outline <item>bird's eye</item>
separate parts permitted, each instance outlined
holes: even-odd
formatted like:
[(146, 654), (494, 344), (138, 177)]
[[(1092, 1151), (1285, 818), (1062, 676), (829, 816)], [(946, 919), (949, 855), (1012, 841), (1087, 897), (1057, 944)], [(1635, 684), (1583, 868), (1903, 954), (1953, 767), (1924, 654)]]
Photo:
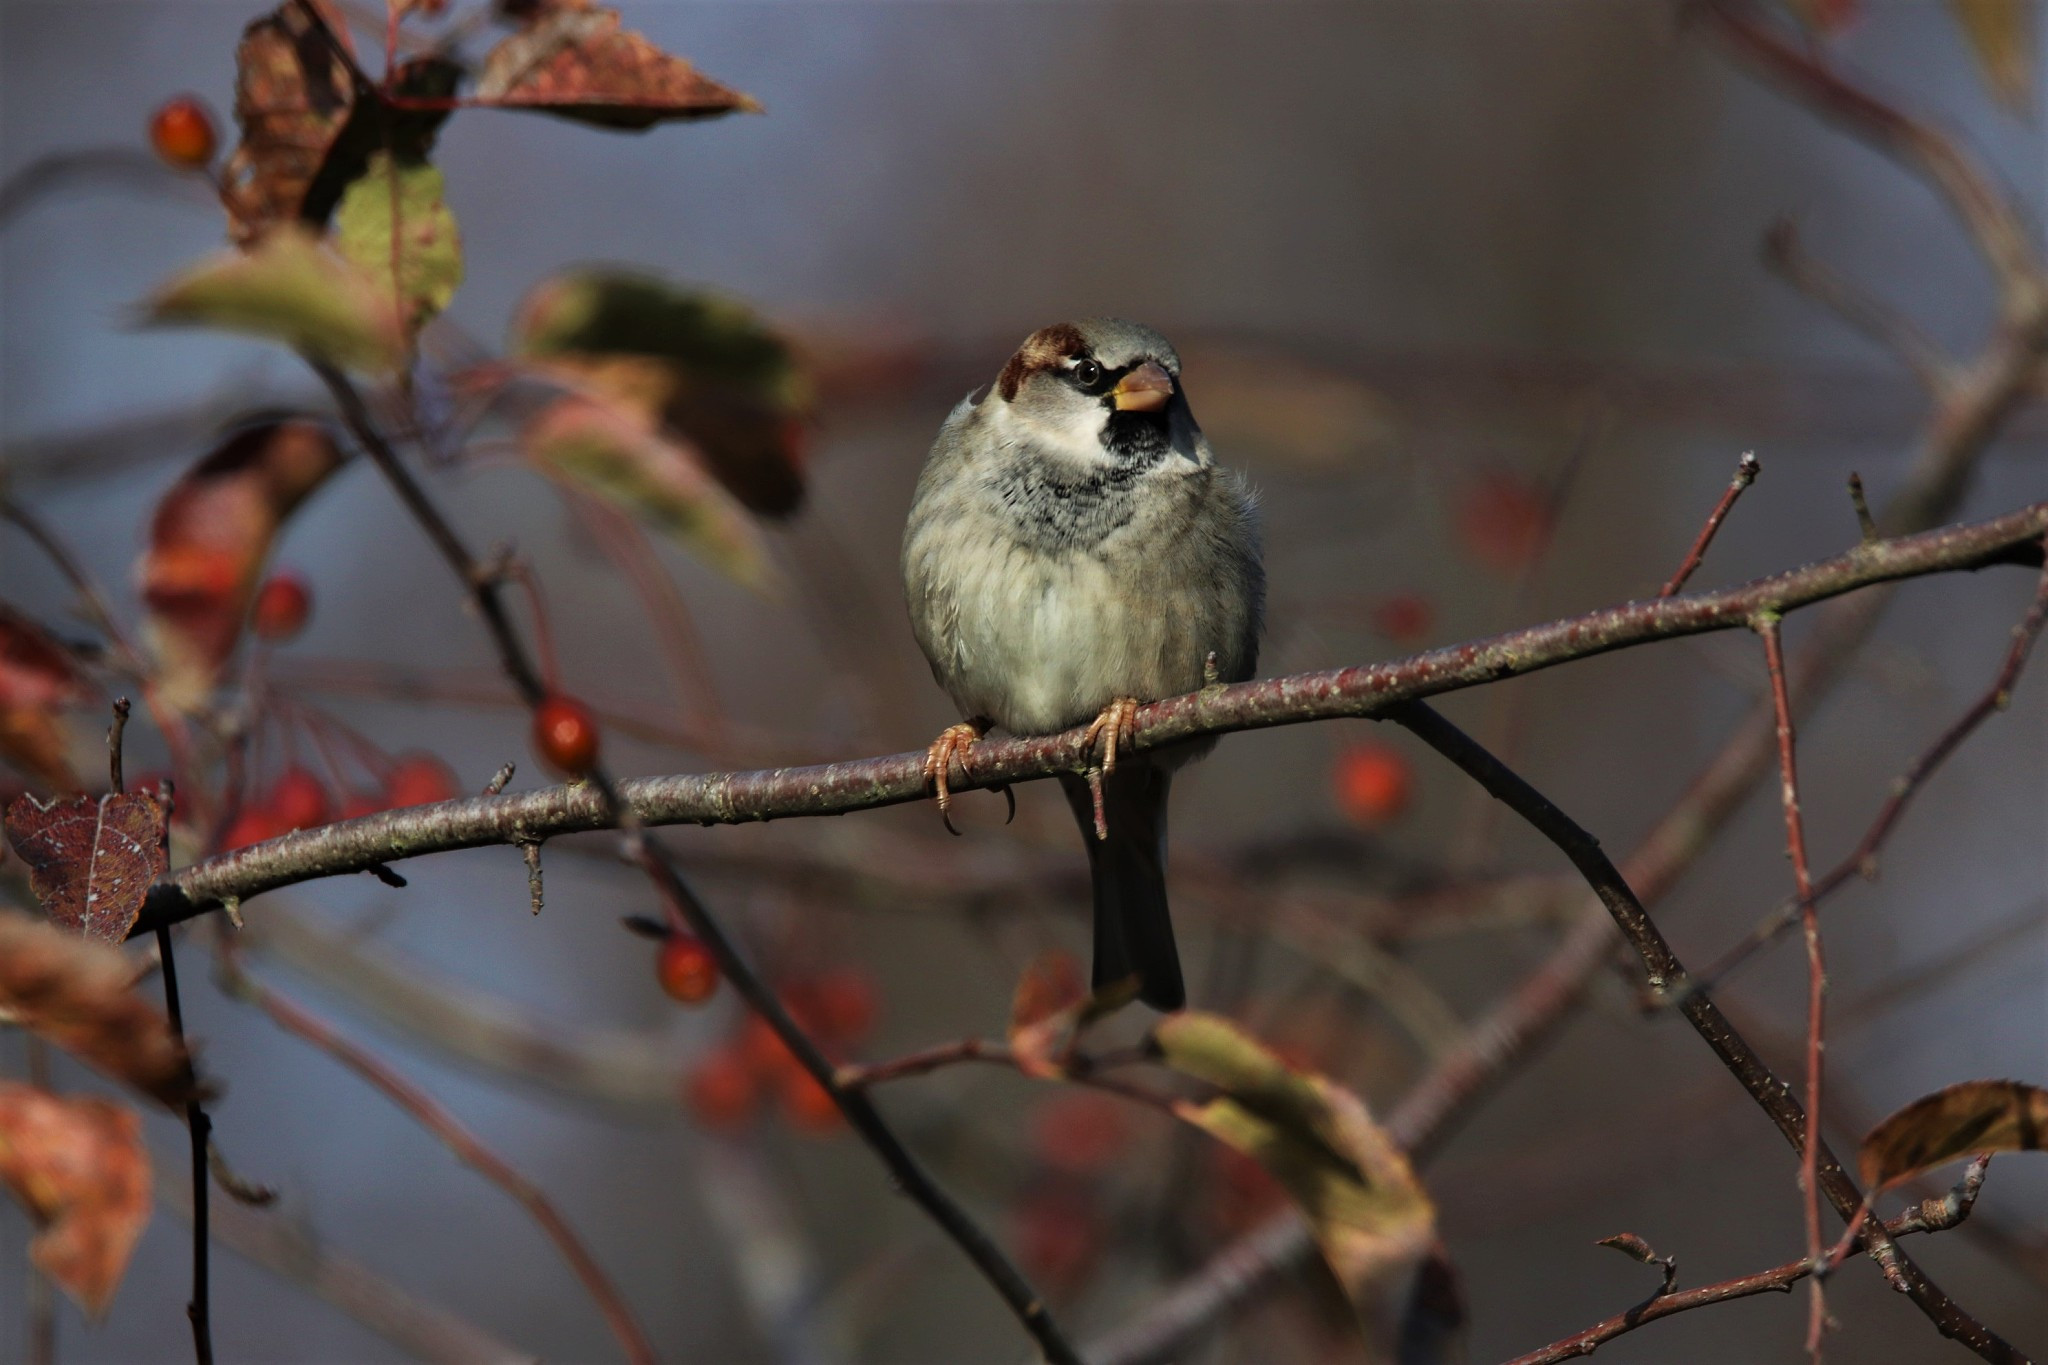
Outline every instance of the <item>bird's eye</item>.
[(1074, 364), (1071, 372), (1076, 383), (1083, 389), (1092, 389), (1100, 383), (1104, 373), (1100, 364), (1091, 359), (1082, 359)]

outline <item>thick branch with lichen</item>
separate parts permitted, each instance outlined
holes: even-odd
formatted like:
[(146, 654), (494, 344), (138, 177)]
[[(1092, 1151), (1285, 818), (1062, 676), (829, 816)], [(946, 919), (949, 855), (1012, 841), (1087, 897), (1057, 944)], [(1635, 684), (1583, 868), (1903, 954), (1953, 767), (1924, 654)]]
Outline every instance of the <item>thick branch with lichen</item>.
[[(1378, 713), (1394, 705), (1659, 640), (1746, 626), (1760, 612), (1784, 613), (1875, 584), (2002, 563), (2039, 564), (2048, 527), (2048, 501), (1995, 518), (1857, 546), (1846, 554), (1720, 591), (1628, 603), (1386, 663), (1307, 673), (1203, 690), (1141, 707), (1132, 744), (1142, 750), (1204, 735)], [(427, 854), (607, 828), (613, 823), (601, 792), (586, 784), (408, 808), (296, 833), (192, 865), (154, 887), (137, 932), (278, 888)], [(618, 784), (621, 798), (645, 825), (735, 823), (844, 813), (921, 799), (926, 793), (921, 752), (832, 764), (751, 772), (647, 778)], [(1051, 776), (1081, 762), (1080, 731), (1057, 735), (985, 742), (974, 747), (972, 775), (958, 786), (988, 787)]]

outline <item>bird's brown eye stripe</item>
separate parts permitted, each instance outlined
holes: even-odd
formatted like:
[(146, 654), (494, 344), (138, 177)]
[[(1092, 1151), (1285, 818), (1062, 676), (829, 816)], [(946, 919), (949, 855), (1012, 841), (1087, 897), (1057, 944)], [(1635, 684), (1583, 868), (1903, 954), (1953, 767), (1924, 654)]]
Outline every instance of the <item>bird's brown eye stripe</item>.
[(1054, 368), (1069, 357), (1087, 352), (1087, 343), (1078, 329), (1067, 323), (1044, 328), (1031, 335), (1006, 364), (997, 381), (997, 390), (1005, 401), (1013, 400), (1026, 375), (1034, 371)]

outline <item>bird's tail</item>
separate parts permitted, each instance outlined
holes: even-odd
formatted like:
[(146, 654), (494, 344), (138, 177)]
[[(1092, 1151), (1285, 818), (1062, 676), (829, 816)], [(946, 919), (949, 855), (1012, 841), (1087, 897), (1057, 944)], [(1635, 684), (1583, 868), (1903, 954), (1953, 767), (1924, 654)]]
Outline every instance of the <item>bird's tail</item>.
[(1060, 779), (1088, 848), (1093, 886), (1094, 940), (1093, 984), (1096, 989), (1136, 976), (1139, 998), (1161, 1011), (1178, 1010), (1185, 1004), (1185, 992), (1170, 915), (1164, 873), (1170, 771), (1141, 757), (1127, 757), (1103, 782), (1103, 802), (1108, 838), (1096, 838), (1093, 798), (1086, 778), (1064, 773)]

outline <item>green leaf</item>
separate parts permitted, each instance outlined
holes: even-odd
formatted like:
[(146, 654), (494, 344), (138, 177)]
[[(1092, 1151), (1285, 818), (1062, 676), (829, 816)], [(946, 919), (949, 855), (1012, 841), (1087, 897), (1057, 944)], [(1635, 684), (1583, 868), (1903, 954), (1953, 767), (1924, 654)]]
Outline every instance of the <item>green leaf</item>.
[(2023, 112), (2031, 105), (2035, 46), (2034, 29), (2034, 0), (1951, 0), (1951, 5), (1976, 54), (1985, 79), (1999, 101), (2014, 112)]
[(707, 475), (691, 451), (671, 441), (629, 405), (592, 395), (571, 393), (555, 399), (527, 423), (520, 438), (526, 455), (547, 472), (647, 519), (689, 545), (720, 569), (752, 588), (773, 588), (774, 577), (760, 532), (745, 510)]
[(372, 157), (364, 174), (345, 189), (335, 216), (335, 233), (340, 251), (363, 271), (415, 331), (449, 304), (464, 275), (461, 239), (454, 217), (444, 201), (442, 172), (423, 161), (403, 165), (381, 151)]
[(158, 324), (202, 326), (275, 340), (347, 368), (375, 371), (395, 370), (406, 360), (407, 340), (398, 315), (368, 277), (300, 226), (282, 225), (271, 230), (247, 250), (223, 252), (202, 261), (165, 284), (145, 305), (145, 321)]
[(813, 397), (811, 383), (783, 338), (736, 301), (706, 292), (683, 289), (646, 274), (590, 268), (554, 277), (531, 291), (516, 316), (510, 349), (535, 367), (633, 406), (670, 438), (695, 450), (707, 471), (749, 509), (764, 516), (788, 516), (800, 506), (804, 491), (805, 438)]
[(1284, 1187), (1306, 1218), (1329, 1266), (1366, 1323), (1383, 1321), (1384, 1296), (1430, 1251), (1436, 1240), (1434, 1208), (1407, 1159), (1354, 1094), (1320, 1075), (1296, 1071), (1226, 1018), (1184, 1011), (1161, 1020), (1152, 1036), (1169, 1067), (1214, 1086), (1219, 1094), (1205, 1102), (1175, 1101), (1176, 1115), (1259, 1162)]

